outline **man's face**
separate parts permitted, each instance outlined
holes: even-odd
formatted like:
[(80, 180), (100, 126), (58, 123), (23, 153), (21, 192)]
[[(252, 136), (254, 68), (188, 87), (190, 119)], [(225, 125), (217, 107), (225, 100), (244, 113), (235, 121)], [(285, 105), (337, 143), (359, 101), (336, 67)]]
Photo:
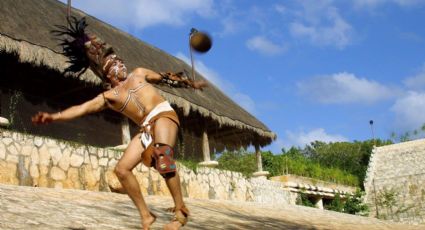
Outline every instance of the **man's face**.
[(114, 60), (110, 68), (109, 69), (107, 76), (108, 79), (110, 80), (114, 79), (115, 80), (122, 81), (126, 79), (127, 77), (127, 69), (123, 62), (120, 60)]

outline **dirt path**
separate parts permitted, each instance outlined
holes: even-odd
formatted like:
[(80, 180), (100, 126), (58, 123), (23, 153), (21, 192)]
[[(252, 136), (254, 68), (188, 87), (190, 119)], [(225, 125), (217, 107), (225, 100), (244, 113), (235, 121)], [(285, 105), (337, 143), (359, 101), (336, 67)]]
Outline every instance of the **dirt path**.
[[(94, 192), (78, 190), (69, 190), (0, 185), (0, 229), (103, 229), (139, 229), (140, 221), (135, 207), (126, 195), (102, 192)], [(276, 207), (256, 203), (207, 200), (185, 199), (192, 214), (190, 222), (184, 229), (195, 229), (199, 230), (208, 229), (312, 229), (367, 229), (371, 230), (384, 229), (425, 229), (425, 226), (411, 226), (382, 221), (375, 219), (343, 214), (334, 212), (298, 206), (286, 206)], [(169, 197), (147, 196), (146, 200), (154, 213), (158, 214), (158, 219), (152, 229), (159, 229), (172, 218), (172, 214), (164, 210), (174, 205)]]

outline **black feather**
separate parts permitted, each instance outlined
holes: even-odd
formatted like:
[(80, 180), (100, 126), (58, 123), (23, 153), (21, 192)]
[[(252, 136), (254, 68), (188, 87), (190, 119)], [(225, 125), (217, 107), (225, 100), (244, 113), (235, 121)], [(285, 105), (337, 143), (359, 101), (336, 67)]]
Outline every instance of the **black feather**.
[(80, 75), (86, 71), (90, 64), (90, 62), (86, 54), (84, 45), (89, 39), (88, 35), (86, 34), (85, 30), (88, 25), (84, 17), (80, 19), (78, 19), (73, 16), (67, 18), (68, 26), (60, 25), (55, 25), (56, 29), (50, 32), (60, 41), (59, 45), (62, 46), (63, 52), (61, 53), (69, 58), (68, 62), (71, 65), (65, 69), (64, 73), (71, 73), (75, 74)]

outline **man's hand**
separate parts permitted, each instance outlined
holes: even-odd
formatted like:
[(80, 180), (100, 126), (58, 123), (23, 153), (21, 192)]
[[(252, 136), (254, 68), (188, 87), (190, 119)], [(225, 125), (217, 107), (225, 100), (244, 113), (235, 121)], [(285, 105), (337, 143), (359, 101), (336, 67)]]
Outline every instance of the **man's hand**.
[(52, 122), (53, 120), (53, 115), (45, 112), (39, 112), (31, 118), (33, 124), (47, 124)]

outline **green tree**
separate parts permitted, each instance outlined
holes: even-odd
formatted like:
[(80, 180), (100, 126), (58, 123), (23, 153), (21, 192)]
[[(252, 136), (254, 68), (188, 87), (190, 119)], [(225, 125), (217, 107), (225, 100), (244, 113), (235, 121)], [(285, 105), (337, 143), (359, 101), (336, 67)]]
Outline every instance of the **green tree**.
[(322, 166), (329, 168), (336, 168), (358, 177), (359, 186), (363, 186), (363, 181), (365, 176), (373, 146), (381, 146), (391, 144), (393, 141), (385, 140), (375, 139), (373, 140), (369, 140), (363, 141), (326, 143), (317, 141), (313, 142), (305, 148), (303, 152), (305, 157), (310, 159), (314, 162), (316, 162)]
[(221, 169), (240, 172), (244, 175), (248, 177), (250, 177), (256, 170), (257, 172), (256, 158), (254, 153), (250, 153), (243, 149), (241, 149), (237, 151), (228, 151), (223, 153), (219, 156), (218, 161), (219, 163), (218, 168)]
[(343, 212), (344, 208), (344, 204), (343, 201), (342, 201), (339, 193), (337, 193), (332, 201), (329, 205), (327, 205), (324, 207), (325, 209), (339, 212)]
[(282, 175), (283, 174), (284, 166), (284, 157), (281, 155), (275, 155), (273, 154), (269, 151), (265, 152), (262, 152), (262, 161), (263, 169), (267, 170), (272, 176)]
[(359, 189), (357, 189), (355, 193), (353, 195), (349, 195), (345, 203), (344, 204), (344, 212), (350, 214), (367, 216), (368, 214), (369, 209), (367, 205), (364, 203), (363, 202), (363, 197), (365, 194), (364, 192)]
[(311, 200), (310, 200), (306, 194), (302, 193), (300, 193), (296, 200), (296, 204), (299, 205), (310, 207), (315, 207), (315, 206)]

